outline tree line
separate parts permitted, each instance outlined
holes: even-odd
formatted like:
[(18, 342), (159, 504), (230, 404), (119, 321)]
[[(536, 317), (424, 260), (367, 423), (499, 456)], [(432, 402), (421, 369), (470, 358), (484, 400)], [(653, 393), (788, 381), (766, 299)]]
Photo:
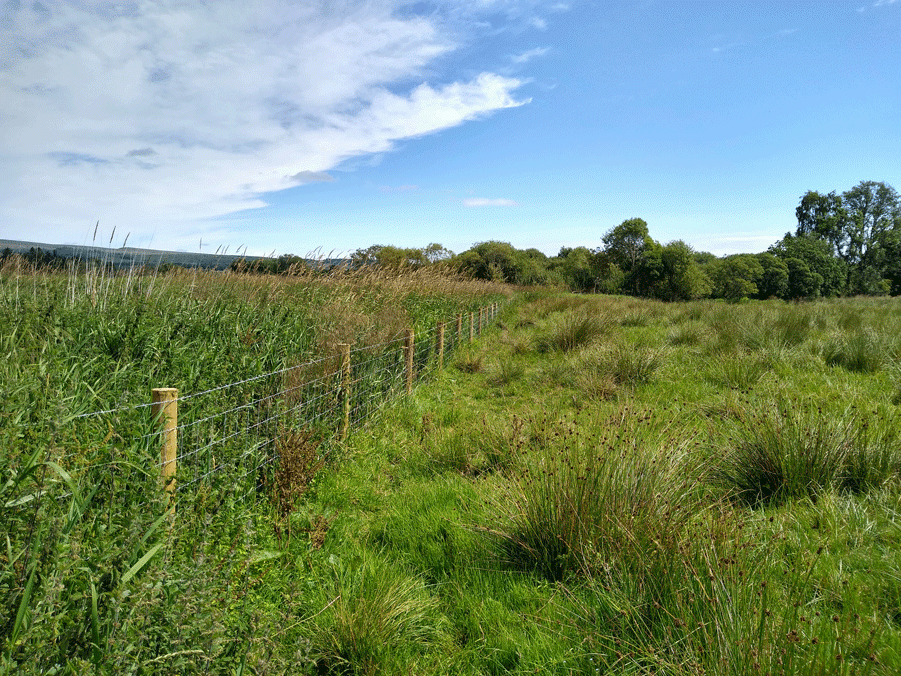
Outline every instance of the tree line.
[(435, 243), (422, 250), (375, 246), (356, 252), (352, 258), (358, 263), (400, 268), (439, 264), (480, 279), (502, 281), (515, 284), (568, 286), (572, 291), (635, 295), (670, 301), (712, 297), (736, 301), (747, 298), (803, 299), (847, 295), (901, 295), (901, 198), (893, 187), (883, 182), (864, 181), (844, 192), (823, 194), (812, 190), (803, 195), (796, 210), (797, 228), (760, 253), (718, 257), (708, 252), (697, 251), (680, 239), (663, 245), (650, 237), (647, 223), (641, 218), (630, 218), (605, 233), (598, 248), (563, 247), (556, 256), (549, 257), (535, 248), (520, 250), (506, 242), (492, 241), (479, 243), (457, 256)]

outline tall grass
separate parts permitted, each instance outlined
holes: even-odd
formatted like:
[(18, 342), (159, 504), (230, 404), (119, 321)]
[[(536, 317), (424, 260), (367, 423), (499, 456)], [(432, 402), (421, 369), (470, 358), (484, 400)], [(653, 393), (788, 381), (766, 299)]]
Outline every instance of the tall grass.
[(531, 452), (524, 456), (496, 498), (498, 511), (504, 515), (506, 524), (486, 531), (496, 539), (503, 560), (516, 567), (532, 569), (555, 581), (585, 571), (612, 571), (652, 560), (677, 545), (685, 520), (694, 508), (699, 471), (687, 454), (690, 442), (646, 410), (633, 410), (626, 407), (615, 413), (615, 420), (592, 420), (584, 418), (568, 423), (551, 423), (530, 445)]
[(544, 333), (537, 338), (536, 347), (540, 353), (555, 352), (569, 352), (591, 344), (609, 332), (615, 324), (613, 318), (608, 315), (585, 312), (567, 312)]
[[(4, 397), (0, 407), (0, 534), (6, 553), (0, 560), (0, 604), (9, 611), (0, 615), (0, 673), (83, 673), (90, 669), (134, 672), (238, 670), (253, 638), (253, 616), (272, 602), (258, 578), (246, 579), (249, 569), (269, 571), (291, 522), (291, 511), (306, 492), (323, 460), (312, 444), (286, 429), (279, 446), (272, 424), (299, 402), (298, 370), (281, 371), (331, 353), (337, 341), (361, 345), (390, 340), (400, 325), (421, 331), (499, 297), (500, 287), (434, 274), (390, 276), (381, 271), (341, 272), (327, 278), (311, 274), (275, 278), (195, 271), (117, 273), (106, 267), (58, 274), (6, 268), (0, 275), (0, 327), (5, 357), (0, 366)], [(183, 467), (195, 472), (181, 486), (174, 519), (159, 481), (157, 436), (147, 403), (150, 387), (176, 386), (184, 396), (213, 391), (183, 403)], [(376, 391), (367, 372), (353, 371), (359, 394), (371, 399)], [(284, 461), (273, 474), (255, 454), (265, 447)], [(381, 368), (378, 354), (359, 355), (362, 367)]]
[(831, 488), (861, 492), (880, 485), (897, 475), (901, 460), (898, 446), (899, 436), (896, 416), (878, 412), (860, 411), (853, 407), (841, 411), (827, 410), (809, 401), (786, 398), (758, 412), (750, 412), (734, 425), (728, 441), (715, 453), (723, 458), (714, 479), (737, 499), (751, 506), (782, 503), (788, 500), (807, 497), (814, 498)]

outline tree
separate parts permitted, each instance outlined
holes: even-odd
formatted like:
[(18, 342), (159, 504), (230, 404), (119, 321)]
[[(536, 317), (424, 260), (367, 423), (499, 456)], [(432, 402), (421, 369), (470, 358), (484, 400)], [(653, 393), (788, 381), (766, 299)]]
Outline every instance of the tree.
[(848, 228), (850, 241), (848, 262), (857, 267), (850, 279), (852, 292), (860, 293), (878, 293), (881, 289), (882, 269), (887, 263), (885, 255), (888, 240), (895, 227), (901, 207), (901, 199), (893, 187), (882, 182), (864, 181), (843, 194), (843, 201), (848, 214)]
[(647, 223), (642, 218), (633, 218), (624, 221), (619, 225), (607, 232), (602, 239), (604, 245), (603, 249), (607, 254), (613, 264), (617, 265), (624, 272), (629, 273), (637, 264), (645, 250), (649, 240)]
[(443, 260), (447, 260), (453, 257), (454, 253), (439, 243), (430, 243), (428, 246), (424, 247), (422, 251), (424, 256), (429, 263), (435, 263)]
[(669, 243), (661, 249), (660, 256), (662, 272), (654, 295), (662, 300), (668, 301), (689, 300), (705, 296), (709, 294), (711, 287), (709, 278), (701, 270), (694, 256), (694, 252), (690, 246), (683, 241), (678, 240)]
[(594, 290), (596, 283), (593, 267), (594, 257), (590, 250), (584, 246), (574, 248), (563, 248), (557, 258), (558, 262), (562, 258), (557, 265), (564, 282), (571, 290), (585, 292)]
[(827, 194), (821, 194), (815, 191), (808, 191), (802, 198), (800, 203), (796, 210), (798, 225), (795, 235), (816, 237), (827, 241), (834, 247), (834, 253), (844, 258), (848, 255), (849, 237), (847, 225), (848, 215), (844, 207), (842, 198), (833, 191)]
[(757, 297), (759, 293), (758, 283), (763, 277), (763, 267), (755, 255), (751, 254), (737, 254), (722, 258), (713, 268), (712, 273), (713, 292), (714, 297), (723, 298), (734, 302), (747, 298)]
[(351, 255), (351, 260), (354, 265), (377, 265), (384, 268), (396, 270), (404, 268), (417, 268), (428, 264), (429, 262), (423, 249), (407, 248), (401, 248), (393, 246), (379, 245), (373, 245), (365, 249), (359, 249)]
[[(783, 239), (770, 247), (769, 252), (787, 264), (789, 276), (787, 295), (792, 298), (817, 297), (815, 296), (832, 297), (842, 294), (846, 287), (848, 266), (844, 261), (832, 255), (832, 246), (826, 241), (810, 235), (796, 236), (787, 233)], [(804, 263), (804, 266), (791, 262), (792, 258)]]
[(786, 263), (769, 252), (765, 252), (755, 255), (761, 266), (763, 272), (757, 283), (759, 299), (776, 298), (787, 298), (789, 288), (789, 269)]
[[(845, 263), (846, 287), (850, 292), (871, 294), (885, 292), (891, 285), (889, 269), (893, 264), (892, 254), (894, 250), (895, 234), (901, 222), (901, 198), (892, 186), (882, 182), (864, 181), (839, 195), (834, 191), (824, 195), (811, 190), (803, 196), (796, 212), (798, 223), (796, 236), (822, 240), (830, 245), (830, 254), (836, 255)], [(819, 273), (807, 258), (801, 257), (813, 273)]]

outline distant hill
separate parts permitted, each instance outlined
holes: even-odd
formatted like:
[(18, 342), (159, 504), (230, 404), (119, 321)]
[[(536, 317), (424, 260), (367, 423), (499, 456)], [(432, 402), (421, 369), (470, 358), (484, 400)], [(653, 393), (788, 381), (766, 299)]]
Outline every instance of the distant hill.
[[(266, 259), (265, 257), (179, 252), (128, 247), (110, 248), (91, 246), (65, 245), (0, 239), (0, 251), (10, 250), (14, 253), (26, 254), (33, 248), (65, 258), (74, 258), (80, 260), (100, 260), (121, 268), (144, 266), (156, 267), (165, 263), (187, 268), (197, 268), (217, 270), (227, 270), (234, 261), (243, 259), (249, 262)], [(323, 266), (330, 267), (345, 263), (347, 259), (327, 259), (321, 260), (305, 259), (307, 263), (315, 267)]]

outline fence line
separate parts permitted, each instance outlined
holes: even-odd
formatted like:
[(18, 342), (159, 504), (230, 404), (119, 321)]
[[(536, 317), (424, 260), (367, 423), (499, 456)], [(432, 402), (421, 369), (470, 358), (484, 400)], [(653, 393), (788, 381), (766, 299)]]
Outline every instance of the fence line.
[[(170, 496), (184, 496), (185, 491), (220, 475), (236, 481), (252, 477), (256, 489), (265, 478), (260, 474), (279, 457), (281, 441), (293, 430), (307, 429), (325, 442), (344, 441), (350, 429), (361, 424), (388, 401), (411, 392), (415, 383), (442, 369), (455, 350), (479, 337), (500, 310), (497, 302), (416, 332), (408, 328), (403, 336), (370, 346), (340, 345), (337, 353), (193, 393), (180, 392), (160, 383), (149, 402), (79, 414), (65, 418), (91, 427), (84, 431), (100, 434), (108, 427), (107, 438), (115, 433), (113, 423), (149, 408), (152, 421), (143, 424), (142, 433), (130, 437), (147, 451), (146, 468), (158, 475)], [(102, 470), (113, 473), (123, 463), (110, 448), (105, 456), (95, 449), (103, 444), (85, 444), (77, 450), (47, 456), (73, 475)], [(51, 439), (59, 432), (51, 432), (52, 422), (42, 431)], [(117, 416), (112, 422), (103, 416)]]

